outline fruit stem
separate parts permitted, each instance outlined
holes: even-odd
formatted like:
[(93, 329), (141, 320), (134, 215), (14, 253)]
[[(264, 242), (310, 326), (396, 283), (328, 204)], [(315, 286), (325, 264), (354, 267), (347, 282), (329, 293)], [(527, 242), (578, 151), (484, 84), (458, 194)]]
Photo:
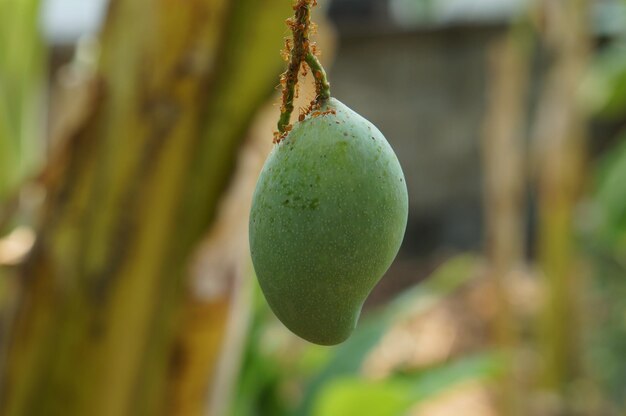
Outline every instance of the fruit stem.
[(300, 68), (303, 63), (309, 66), (315, 79), (316, 95), (313, 105), (320, 105), (330, 97), (330, 88), (325, 71), (312, 50), (309, 39), (311, 22), (310, 15), (311, 6), (316, 5), (316, 0), (297, 0), (293, 7), (295, 12), (293, 17), (289, 18), (286, 22), (293, 35), (293, 42), (286, 41), (286, 53), (289, 57), (289, 62), (287, 70), (280, 77), (281, 86), (283, 87), (282, 94), (281, 114), (277, 125), (278, 131), (277, 135), (278, 141), (292, 128), (289, 123), (294, 107), (294, 101)]
[(326, 73), (323, 67), (317, 57), (311, 52), (306, 55), (306, 63), (310, 68), (314, 76), (316, 85), (316, 103), (320, 104), (329, 99), (330, 97), (330, 85), (328, 81)]

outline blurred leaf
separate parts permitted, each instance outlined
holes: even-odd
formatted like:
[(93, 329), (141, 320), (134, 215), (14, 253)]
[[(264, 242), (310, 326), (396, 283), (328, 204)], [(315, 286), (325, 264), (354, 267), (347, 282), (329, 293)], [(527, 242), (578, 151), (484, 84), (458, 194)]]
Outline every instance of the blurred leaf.
[(613, 245), (615, 249), (620, 250), (626, 249), (626, 194), (624, 185), (626, 182), (626, 137), (624, 137), (621, 142), (605, 159), (599, 168), (599, 175), (598, 188), (595, 201), (599, 216), (598, 236), (603, 243)]
[(422, 398), (430, 397), (440, 393), (459, 383), (471, 380), (489, 380), (497, 377), (502, 373), (503, 365), (503, 361), (501, 356), (495, 352), (490, 352), (459, 359), (450, 363), (416, 373), (415, 376), (409, 375), (409, 380), (415, 380), (412, 384), (413, 391), (420, 394)]
[(500, 374), (502, 366), (498, 356), (494, 354), (484, 354), (459, 360), (443, 366), (412, 374), (401, 376), (397, 376), (381, 381), (369, 381), (354, 377), (343, 377), (332, 381), (324, 386), (314, 407), (313, 416), (358, 416), (363, 415), (394, 416), (402, 414), (417, 403), (449, 389), (458, 384), (469, 380), (482, 379), (490, 379)]
[(0, 0), (0, 199), (13, 190), (25, 176), (31, 174), (42, 152), (41, 136), (43, 131), (42, 103), (44, 64), (42, 43), (38, 32), (39, 14), (39, 0)]
[(399, 414), (409, 408), (413, 402), (414, 398), (408, 383), (395, 381), (372, 382), (355, 378), (342, 378), (330, 382), (322, 391), (319, 399), (314, 408), (313, 416), (359, 416), (363, 415), (394, 416)]
[(253, 311), (246, 349), (244, 355), (241, 373), (236, 387), (235, 400), (231, 405), (230, 414), (234, 416), (249, 416), (267, 414), (277, 415), (285, 414), (286, 410), (279, 403), (276, 390), (281, 378), (281, 366), (276, 360), (274, 355), (268, 353), (263, 342), (263, 334), (267, 332), (271, 313), (266, 305), (257, 283), (254, 292)]
[(591, 111), (607, 117), (617, 117), (626, 113), (626, 43), (621, 42), (609, 48), (598, 56), (593, 63), (591, 69), (582, 86), (582, 100), (585, 106)]
[(306, 392), (305, 397), (297, 413), (304, 416), (310, 414), (312, 406), (321, 389), (332, 380), (342, 376), (357, 374), (366, 356), (378, 342), (391, 325), (399, 320), (425, 310), (467, 281), (479, 264), (479, 258), (472, 255), (460, 255), (449, 260), (439, 267), (427, 280), (404, 292), (382, 310), (372, 313), (360, 322), (355, 331), (349, 339), (337, 347), (335, 353), (326, 366), (310, 384)]
[[(309, 416), (320, 391), (337, 379), (357, 375), (365, 358), (393, 323), (427, 309), (467, 281), (479, 263), (479, 258), (471, 255), (463, 255), (451, 259), (438, 268), (429, 279), (404, 292), (388, 305), (364, 318), (350, 338), (340, 346), (329, 348), (306, 343), (298, 344), (303, 349), (293, 354), (285, 354), (285, 345), (294, 339), (271, 313), (257, 285), (255, 293), (255, 310), (247, 344), (245, 360), (230, 414), (238, 416), (270, 415), (275, 416), (292, 414), (290, 407), (294, 401), (300, 403), (296, 414)], [(303, 394), (303, 401), (299, 400), (299, 389), (307, 380), (311, 380)], [(384, 392), (371, 394), (382, 402), (388, 388)], [(406, 383), (399, 376), (396, 381), (401, 384)], [(426, 380), (421, 388), (428, 390)], [(310, 379), (317, 370), (317, 375)], [(374, 385), (373, 390), (380, 389)]]
[(595, 379), (600, 383), (602, 390), (614, 405), (624, 408), (626, 404), (626, 387), (624, 383), (624, 374), (626, 374), (626, 362), (623, 358), (626, 354), (626, 285), (624, 279), (626, 275), (626, 185), (626, 135), (619, 144), (607, 154), (597, 167), (597, 182), (593, 201), (597, 219), (591, 238), (584, 240), (585, 246), (593, 261), (594, 269), (594, 278), (591, 282), (591, 299), (595, 304), (591, 312), (594, 324), (591, 328), (585, 352), (589, 355), (589, 362), (593, 363), (592, 370)]
[[(273, 314), (263, 296), (257, 280), (255, 278), (253, 319), (251, 324), (241, 373), (229, 414), (236, 416), (270, 415), (275, 416), (291, 414), (299, 396), (300, 386), (321, 368), (326, 365), (329, 357), (330, 349), (298, 340), (283, 326)], [(297, 349), (292, 348), (296, 345)]]

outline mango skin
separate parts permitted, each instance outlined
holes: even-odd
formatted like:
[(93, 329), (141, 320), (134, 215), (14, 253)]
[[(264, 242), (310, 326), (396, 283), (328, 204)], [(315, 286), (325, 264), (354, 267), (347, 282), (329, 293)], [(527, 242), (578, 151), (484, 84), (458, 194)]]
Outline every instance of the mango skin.
[(355, 327), (364, 301), (395, 258), (404, 235), (408, 212), (408, 196), (403, 172), (394, 152), (380, 131), (368, 121), (332, 97), (321, 110), (334, 110), (335, 114), (314, 115), (296, 124), (286, 138), (274, 146), (260, 174), (253, 197), (249, 226), (249, 241), (254, 268), (262, 290), (273, 312), (296, 335), (316, 344), (333, 345), (346, 340)]

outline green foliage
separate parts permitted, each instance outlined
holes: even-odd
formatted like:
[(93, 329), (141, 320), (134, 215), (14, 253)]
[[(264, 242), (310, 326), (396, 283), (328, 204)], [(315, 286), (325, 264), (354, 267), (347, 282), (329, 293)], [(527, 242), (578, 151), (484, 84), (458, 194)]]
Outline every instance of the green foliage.
[(20, 181), (33, 170), (38, 161), (42, 145), (41, 140), (44, 121), (41, 110), (42, 106), (43, 76), (44, 72), (43, 49), (38, 31), (39, 15), (39, 0), (0, 0), (0, 199), (15, 190)]
[(606, 247), (612, 247), (611, 250), (623, 252), (626, 248), (626, 194), (624, 185), (626, 181), (626, 135), (624, 135), (620, 144), (607, 155), (599, 165), (597, 190), (595, 201), (598, 218), (598, 226), (596, 230), (598, 239), (604, 243)]
[(603, 389), (616, 406), (626, 408), (626, 388), (624, 384), (624, 374), (626, 374), (626, 362), (623, 358), (626, 354), (626, 285), (624, 278), (626, 272), (626, 186), (626, 140), (622, 139), (621, 143), (602, 160), (598, 167), (598, 180), (593, 201), (597, 220), (588, 248), (594, 262), (595, 270), (595, 278), (593, 282), (594, 295), (592, 301), (598, 303), (594, 310), (594, 317), (598, 325), (593, 326), (591, 335), (590, 358), (593, 363), (593, 374), (602, 384)]
[[(593, 262), (594, 270), (592, 285), (592, 317), (594, 324), (590, 329), (588, 352), (594, 378), (600, 382), (601, 389), (614, 408), (626, 409), (626, 389), (624, 382), (626, 363), (623, 358), (626, 354), (626, 284), (624, 280), (626, 270), (626, 132), (621, 132), (617, 145), (606, 153), (595, 166), (595, 182), (591, 200), (593, 209), (592, 226), (583, 242)], [(626, 115), (626, 39), (618, 39), (614, 44), (598, 56), (594, 63), (586, 88), (586, 96), (591, 98), (592, 107), (600, 116), (623, 120)]]
[(470, 255), (462, 255), (449, 260), (437, 269), (427, 280), (404, 292), (382, 309), (371, 313), (361, 323), (357, 329), (347, 341), (334, 349), (334, 353), (328, 362), (311, 381), (298, 412), (299, 416), (304, 416), (310, 413), (313, 404), (323, 386), (331, 380), (342, 377), (358, 374), (362, 364), (367, 356), (393, 324), (410, 316), (424, 312), (432, 305), (453, 292), (468, 280), (470, 271), (474, 269), (478, 260)]
[(268, 307), (259, 287), (255, 286), (255, 293), (253, 319), (250, 328), (242, 365), (243, 370), (236, 387), (235, 400), (231, 406), (231, 416), (274, 415), (287, 415), (296, 406), (297, 392), (301, 394), (302, 386), (316, 371), (328, 361), (330, 349), (311, 344), (293, 345), (294, 337), (276, 319)]
[(453, 387), (468, 380), (491, 379), (501, 373), (501, 364), (496, 354), (489, 353), (459, 360), (436, 368), (404, 375), (397, 375), (381, 381), (368, 381), (355, 376), (336, 379), (325, 385), (315, 406), (312, 415), (317, 416), (358, 416), (363, 415), (394, 416), (402, 414), (417, 403)]
[(586, 106), (592, 111), (606, 117), (618, 117), (623, 110), (626, 104), (626, 44), (620, 42), (610, 47), (608, 50), (601, 53), (595, 61), (588, 76), (583, 85), (583, 96)]
[(325, 387), (313, 413), (316, 416), (354, 416), (361, 415), (396, 416), (407, 410), (417, 397), (412, 390), (410, 384), (393, 380), (386, 380), (382, 382), (372, 382), (354, 377), (353, 378), (334, 380)]
[[(603, 155), (594, 167), (595, 171), (593, 187), (590, 200), (592, 208), (591, 215), (584, 218), (590, 225), (583, 236), (583, 246), (592, 262), (593, 272), (590, 284), (588, 319), (592, 323), (589, 327), (589, 334), (583, 347), (589, 363), (590, 373), (602, 394), (606, 406), (617, 414), (622, 414), (626, 408), (626, 388), (624, 383), (626, 347), (626, 284), (624, 280), (626, 272), (626, 135), (622, 130), (615, 146)], [(597, 117), (623, 121), (626, 116), (626, 40), (623, 36), (595, 57), (589, 76), (583, 86), (583, 98), (588, 107)]]
[(393, 375), (388, 379), (377, 382), (369, 382), (359, 377), (363, 363), (392, 325), (409, 317), (422, 313), (467, 282), (472, 272), (477, 267), (478, 259), (469, 254), (451, 259), (442, 265), (429, 279), (404, 292), (383, 308), (367, 314), (349, 339), (339, 346), (330, 348), (302, 342), (296, 339), (275, 319), (258, 289), (254, 317), (249, 334), (243, 367), (231, 411), (232, 416), (271, 415), (275, 416), (288, 415), (306, 416), (320, 414), (341, 414), (351, 397), (362, 397), (363, 404), (375, 398), (391, 409), (404, 408), (444, 390), (459, 382), (473, 378), (490, 377), (496, 374), (499, 361), (495, 355), (489, 354), (464, 359), (426, 370)]

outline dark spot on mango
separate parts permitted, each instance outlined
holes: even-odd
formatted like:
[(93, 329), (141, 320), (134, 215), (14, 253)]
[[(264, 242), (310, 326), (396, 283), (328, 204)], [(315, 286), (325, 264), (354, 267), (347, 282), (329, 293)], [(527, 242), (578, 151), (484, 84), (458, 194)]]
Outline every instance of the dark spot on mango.
[(309, 208), (312, 209), (316, 209), (319, 205), (319, 200), (320, 199), (316, 198), (310, 201)]

